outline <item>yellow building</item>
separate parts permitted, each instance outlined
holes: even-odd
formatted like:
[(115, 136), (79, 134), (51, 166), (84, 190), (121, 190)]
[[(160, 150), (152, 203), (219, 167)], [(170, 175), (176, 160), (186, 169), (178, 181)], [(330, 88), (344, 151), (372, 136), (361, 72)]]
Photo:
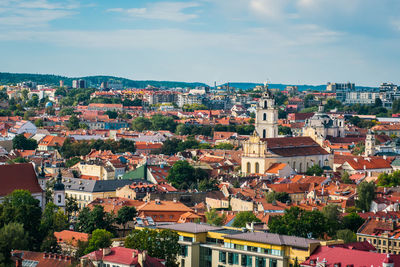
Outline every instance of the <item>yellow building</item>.
[(254, 267), (279, 267), (294, 266), (296, 260), (299, 264), (306, 259), (321, 244), (318, 240), (289, 236), (260, 232), (244, 232), (237, 229), (218, 227), (203, 224), (189, 223), (161, 225), (157, 229), (168, 229), (178, 232), (180, 239), (179, 243), (182, 247), (178, 260), (181, 267), (237, 267), (241, 266)]

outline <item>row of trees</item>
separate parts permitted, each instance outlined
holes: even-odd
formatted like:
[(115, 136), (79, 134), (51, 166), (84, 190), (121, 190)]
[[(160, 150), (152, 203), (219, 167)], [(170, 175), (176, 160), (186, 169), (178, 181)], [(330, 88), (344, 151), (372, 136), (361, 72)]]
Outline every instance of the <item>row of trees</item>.
[(65, 158), (84, 156), (88, 154), (92, 149), (101, 150), (110, 150), (114, 153), (120, 153), (129, 152), (134, 153), (136, 149), (135, 146), (135, 142), (123, 138), (118, 141), (115, 141), (111, 139), (104, 140), (100, 140), (102, 139), (86, 141), (87, 140), (78, 141), (74, 141), (68, 137), (64, 143), (60, 150), (61, 155)]
[(180, 119), (176, 117), (166, 116), (156, 114), (150, 118), (140, 117), (135, 118), (132, 122), (131, 127), (132, 129), (137, 131), (152, 130), (167, 130), (175, 133), (181, 135), (199, 135), (212, 136), (214, 131), (237, 132), (238, 134), (247, 135), (251, 134), (254, 130), (254, 125), (246, 124), (248, 125), (219, 125), (221, 124), (213, 125), (198, 125), (178, 124), (175, 120)]
[(345, 239), (345, 242), (351, 242), (355, 241), (355, 233), (364, 221), (357, 213), (351, 213), (343, 217), (340, 216), (340, 212), (338, 206), (334, 205), (329, 205), (324, 207), (322, 211), (317, 210), (309, 211), (301, 209), (297, 207), (292, 207), (286, 210), (283, 216), (273, 216), (269, 221), (268, 225), (270, 232), (280, 234), (298, 236), (307, 238), (311, 237), (325, 239), (329, 236), (334, 238)]
[(208, 143), (201, 143), (194, 138), (194, 136), (190, 136), (184, 141), (176, 138), (168, 139), (163, 143), (160, 153), (167, 155), (173, 155), (177, 153), (178, 152), (184, 151), (187, 149), (212, 149), (210, 148), (218, 149), (231, 150), (235, 147), (232, 144), (228, 143), (222, 143), (218, 144), (213, 147)]

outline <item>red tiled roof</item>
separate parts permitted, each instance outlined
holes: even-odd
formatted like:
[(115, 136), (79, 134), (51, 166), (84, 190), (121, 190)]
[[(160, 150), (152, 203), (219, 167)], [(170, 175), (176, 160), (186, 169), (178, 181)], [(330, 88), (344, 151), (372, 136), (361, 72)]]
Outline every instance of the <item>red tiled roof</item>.
[(268, 150), (272, 152), (281, 156), (287, 157), (296, 156), (319, 155), (325, 155), (330, 154), (325, 150), (317, 143), (309, 137), (284, 137), (282, 138), (268, 138), (260, 139), (267, 142)]
[[(103, 255), (103, 249), (100, 249), (83, 256), (96, 261), (101, 260), (105, 262), (115, 263), (122, 264), (130, 266), (137, 266), (138, 262), (138, 254), (140, 253), (138, 250), (121, 247), (112, 247), (110, 253), (106, 255)], [(151, 257), (147, 255), (145, 260), (146, 266), (163, 267), (165, 266), (158, 259)], [(133, 256), (135, 252), (135, 258)]]
[(1, 183), (0, 190), (0, 196), (4, 196), (9, 194), (13, 192), (14, 190), (18, 189), (22, 189), (27, 190), (32, 193), (42, 193), (43, 191), (38, 182), (36, 174), (32, 164), (28, 163), (22, 164), (0, 165), (0, 185)]
[(29, 260), (38, 262), (37, 267), (65, 267), (72, 266), (73, 260), (72, 262), (72, 257), (60, 255), (58, 254), (54, 254), (39, 252), (28, 251), (20, 250), (14, 250), (13, 253), (23, 253), (22, 259), (25, 260)]
[(346, 161), (354, 170), (374, 169), (390, 169), (391, 165), (389, 161), (385, 159), (381, 158), (377, 158), (363, 159), (364, 158), (354, 160), (354, 158)]
[[(369, 266), (382, 266), (382, 263), (387, 259), (387, 254), (383, 254), (371, 252), (343, 248), (339, 247), (334, 247), (322, 246), (317, 248), (315, 252), (304, 262), (300, 265), (309, 266), (316, 266), (315, 261), (316, 263), (317, 258), (321, 261), (325, 259), (326, 266), (334, 266), (335, 263), (340, 264), (340, 266), (352, 266), (356, 267)], [(395, 263), (394, 267), (400, 265), (400, 255), (391, 255), (390, 257)], [(313, 264), (309, 263), (313, 260)]]
[(86, 242), (89, 238), (89, 234), (83, 233), (68, 230), (64, 230), (60, 232), (54, 232), (54, 236), (56, 237), (58, 243), (59, 242), (63, 242), (68, 243), (74, 246), (77, 246), (78, 240)]

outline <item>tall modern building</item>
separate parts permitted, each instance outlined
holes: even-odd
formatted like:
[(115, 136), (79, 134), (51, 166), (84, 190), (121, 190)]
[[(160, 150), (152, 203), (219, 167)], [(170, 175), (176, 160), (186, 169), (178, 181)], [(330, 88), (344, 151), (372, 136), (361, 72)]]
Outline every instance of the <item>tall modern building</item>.
[(86, 88), (86, 81), (82, 79), (78, 79), (80, 80), (73, 80), (72, 83), (72, 87), (75, 88)]
[(394, 100), (398, 99), (400, 98), (400, 94), (399, 87), (396, 85), (392, 83), (382, 83), (379, 88), (379, 97), (381, 100), (385, 108), (391, 108)]
[(327, 84), (326, 91), (335, 92), (336, 94), (336, 99), (337, 99), (342, 102), (343, 102), (346, 100), (346, 96), (348, 92), (356, 91), (355, 90), (355, 84), (353, 83), (347, 82), (349, 83), (330, 83), (330, 82)]

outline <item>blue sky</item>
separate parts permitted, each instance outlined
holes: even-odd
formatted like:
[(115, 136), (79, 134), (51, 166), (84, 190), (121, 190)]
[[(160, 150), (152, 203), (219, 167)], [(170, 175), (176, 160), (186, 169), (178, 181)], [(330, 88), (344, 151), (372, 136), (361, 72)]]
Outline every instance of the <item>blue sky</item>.
[(149, 79), (158, 80), (198, 81), (207, 83), (233, 81), (284, 83), (307, 84), (323, 84), (329, 81), (342, 82), (351, 81), (357, 84), (375, 86), (388, 81), (400, 84), (400, 0), (195, 0), (191, 1), (97, 0), (0, 0), (0, 71), (59, 74), (68, 76), (103, 75), (112, 75), (141, 80)]

